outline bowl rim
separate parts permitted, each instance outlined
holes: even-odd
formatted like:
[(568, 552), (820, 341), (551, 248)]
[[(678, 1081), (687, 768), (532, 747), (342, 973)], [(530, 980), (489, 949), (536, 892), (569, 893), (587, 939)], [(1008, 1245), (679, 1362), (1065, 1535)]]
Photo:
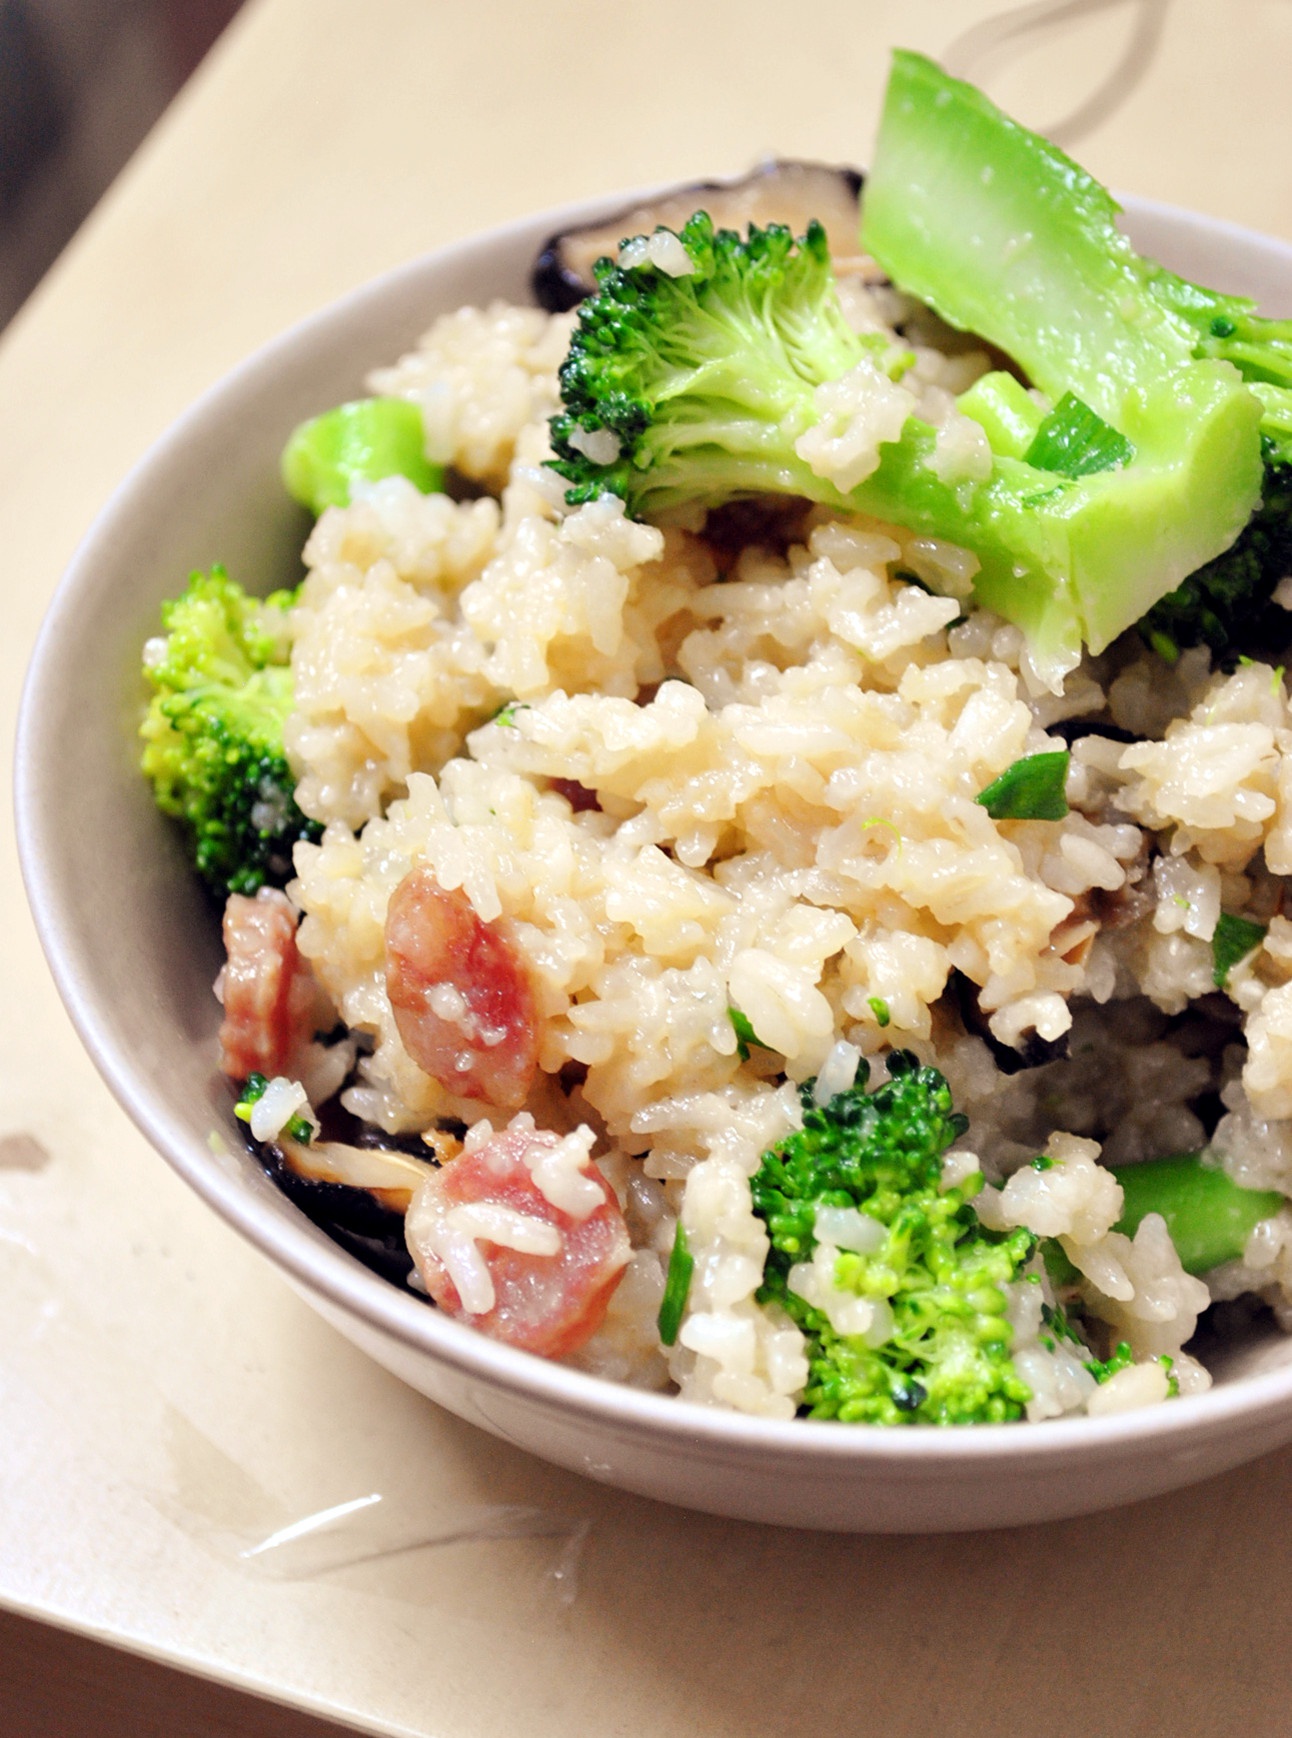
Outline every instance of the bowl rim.
[[(496, 252), (538, 243), (565, 226), (606, 218), (663, 190), (652, 186), (568, 204), (510, 222), (399, 264), (300, 320), (261, 346), (205, 390), (150, 446), (112, 493), (81, 540), (51, 599), (35, 641), (20, 699), (14, 751), (14, 814), (22, 877), (42, 948), (76, 1032), (121, 1107), (152, 1146), (213, 1210), (307, 1292), (423, 1356), (557, 1413), (594, 1415), (601, 1428), (677, 1448), (700, 1442), (740, 1458), (819, 1463), (823, 1470), (937, 1463), (1042, 1462), (1131, 1448), (1168, 1450), (1183, 1438), (1212, 1437), (1238, 1418), (1252, 1422), (1292, 1410), (1292, 1366), (1242, 1375), (1194, 1397), (1101, 1418), (1078, 1416), (1044, 1421), (1044, 1429), (1007, 1424), (905, 1429), (808, 1419), (772, 1420), (628, 1386), (506, 1346), (446, 1316), (371, 1271), (298, 1214), (267, 1212), (239, 1174), (191, 1136), (152, 1094), (147, 1076), (117, 1039), (107, 1007), (95, 996), (92, 962), (81, 957), (71, 940), (39, 792), (51, 745), (46, 720), (51, 716), (62, 633), (116, 531), (145, 509), (156, 471), (261, 377), (368, 316), (379, 322), (384, 305), (412, 287), (457, 267), (483, 263)], [(1156, 201), (1130, 197), (1123, 200), (1127, 218), (1283, 259), (1292, 293), (1292, 245), (1235, 224)]]

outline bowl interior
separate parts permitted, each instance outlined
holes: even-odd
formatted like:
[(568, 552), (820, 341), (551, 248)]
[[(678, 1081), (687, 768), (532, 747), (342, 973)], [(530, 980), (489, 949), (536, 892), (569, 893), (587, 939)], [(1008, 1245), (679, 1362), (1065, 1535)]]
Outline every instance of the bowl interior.
[[(219, 1012), (210, 988), (220, 962), (217, 915), (187, 866), (171, 826), (158, 814), (137, 769), (140, 646), (188, 571), (218, 561), (256, 591), (296, 582), (307, 521), (278, 484), (278, 459), (285, 437), (299, 419), (361, 392), (368, 368), (398, 356), (437, 315), (468, 302), (529, 299), (528, 270), (537, 247), (560, 223), (605, 215), (623, 202), (614, 200), (528, 220), (402, 268), (305, 323), (254, 357), (200, 401), (121, 486), (86, 539), (56, 596), (33, 658), (19, 726), (16, 817), (24, 874), (50, 964), (78, 1029), (119, 1100), (152, 1142), (211, 1204), (311, 1291), (422, 1352), (503, 1385), (691, 1437), (804, 1441), (804, 1426), (773, 1426), (615, 1387), (485, 1341), (374, 1276), (308, 1222), (265, 1178), (237, 1134), (228, 1089), (213, 1067)], [(1256, 297), (1270, 313), (1292, 313), (1292, 249), (1212, 221), (1140, 202), (1128, 202), (1128, 227), (1140, 247), (1187, 275)], [(1283, 1407), (1292, 1401), (1292, 1341), (1271, 1332), (1226, 1352), (1216, 1371), (1225, 1389), (1239, 1385)], [(805, 1433), (827, 1453), (875, 1454), (874, 1434), (846, 1426), (814, 1426)], [(77, 764), (84, 798), (73, 815), (60, 800), (63, 768)], [(882, 1453), (920, 1456), (922, 1432), (897, 1432)], [(970, 1433), (982, 1447), (1022, 1443), (1017, 1432), (995, 1429)], [(1045, 1428), (1048, 1441), (1097, 1428), (1092, 1420)], [(1178, 1408), (1190, 1417), (1221, 1402), (1215, 1393)], [(961, 1432), (956, 1454), (976, 1453)], [(1165, 1424), (1142, 1418), (1136, 1430), (1161, 1429)], [(1107, 1419), (1097, 1429), (1133, 1427)]]

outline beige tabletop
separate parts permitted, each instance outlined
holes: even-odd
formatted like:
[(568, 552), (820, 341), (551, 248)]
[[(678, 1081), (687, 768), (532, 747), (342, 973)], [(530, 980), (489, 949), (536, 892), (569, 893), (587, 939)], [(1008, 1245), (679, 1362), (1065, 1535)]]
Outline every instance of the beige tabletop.
[[(621, 1496), (546, 1467), (439, 1412), (340, 1340), (174, 1178), (118, 1111), (78, 1046), (44, 970), (6, 837), (0, 871), (0, 1605), (370, 1731), (454, 1738), (862, 1733), (1176, 1735), (1278, 1734), (1292, 1726), (1292, 1450), (1202, 1487), (1120, 1513), (1006, 1533), (944, 1538), (833, 1538), (720, 1522)], [(241, 356), (298, 317), (402, 258), (530, 210), (622, 186), (736, 170), (765, 152), (864, 161), (892, 43), (941, 52), (999, 6), (956, 0), (472, 0), (262, 0), (248, 8), (0, 345), (0, 502), (6, 610), (0, 657), (7, 734), (29, 643), (63, 563), (118, 477), (188, 401)], [(1081, 107), (1131, 45), (1130, 69), (1076, 147), (1113, 184), (1292, 237), (1292, 5), (1276, 0), (1147, 0), (1087, 8), (1090, 16), (997, 53), (961, 43), (994, 94), (1042, 127)]]

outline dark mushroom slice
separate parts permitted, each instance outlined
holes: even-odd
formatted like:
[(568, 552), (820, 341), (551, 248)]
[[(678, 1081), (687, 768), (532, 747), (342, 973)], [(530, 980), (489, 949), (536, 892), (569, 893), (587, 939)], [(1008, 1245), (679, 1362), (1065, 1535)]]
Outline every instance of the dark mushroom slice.
[[(436, 1169), (439, 1161), (436, 1151), (427, 1146), (425, 1158), (416, 1158), (392, 1148), (350, 1145), (343, 1142), (318, 1140), (305, 1145), (283, 1133), (276, 1140), (285, 1165), (300, 1179), (326, 1186), (342, 1187), (359, 1194), (367, 1194), (385, 1208), (402, 1215), (420, 1184)], [(452, 1142), (450, 1150), (456, 1150), (457, 1142)]]
[(1140, 740), (1133, 731), (1109, 721), (1077, 718), (1062, 720), (1046, 725), (1046, 731), (1050, 735), (1059, 737), (1071, 747), (1077, 741), (1088, 736), (1095, 736), (1118, 743), (1130, 744)]
[(303, 1176), (289, 1163), (281, 1147), (275, 1143), (257, 1144), (248, 1137), (258, 1160), (268, 1177), (305, 1216), (367, 1267), (393, 1283), (404, 1285), (413, 1267), (404, 1239), (404, 1213), (388, 1206), (367, 1189)]
[(982, 1039), (986, 1044), (998, 1069), (1004, 1074), (1011, 1075), (1067, 1058), (1070, 1054), (1071, 1036), (1070, 1031), (1055, 1040), (1046, 1040), (1033, 1030), (1022, 1033), (1019, 1047), (1008, 1046), (995, 1037), (979, 1004), (977, 986), (960, 970), (952, 970), (948, 986), (965, 1031)]
[(643, 205), (630, 207), (595, 224), (553, 235), (544, 245), (532, 270), (532, 289), (539, 306), (553, 314), (573, 308), (596, 288), (592, 267), (602, 257), (614, 257), (621, 240), (651, 233), (659, 226), (678, 230), (697, 210), (706, 210), (716, 226), (744, 232), (750, 224), (784, 223), (800, 236), (814, 217), (825, 228), (837, 269), (874, 282), (886, 281), (883, 272), (859, 247), (859, 200), (863, 177), (857, 170), (808, 162), (774, 160), (735, 180), (688, 184)]
[(387, 1137), (389, 1145), (359, 1145), (326, 1139), (302, 1143), (282, 1132), (273, 1142), (257, 1142), (248, 1130), (246, 1140), (268, 1176), (316, 1224), (350, 1248), (357, 1238), (363, 1247), (355, 1250), (368, 1261), (367, 1245), (387, 1251), (387, 1260), (398, 1260), (406, 1209), (419, 1186), (443, 1161), (456, 1155), (461, 1143), (454, 1136), (437, 1130), (417, 1138), (415, 1151), (404, 1150), (409, 1144), (399, 1136)]

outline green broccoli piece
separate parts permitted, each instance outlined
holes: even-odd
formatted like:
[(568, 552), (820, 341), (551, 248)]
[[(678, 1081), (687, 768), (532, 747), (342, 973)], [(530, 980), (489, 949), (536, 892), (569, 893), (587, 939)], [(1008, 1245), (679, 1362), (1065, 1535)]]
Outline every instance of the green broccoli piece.
[[(1261, 406), (1260, 429), (1264, 466), (1260, 501), (1242, 533), (1159, 600), (1140, 622), (1144, 639), (1172, 662), (1184, 648), (1205, 643), (1222, 661), (1288, 643), (1292, 625), (1270, 595), (1292, 568), (1292, 324), (1260, 318), (1250, 301), (1191, 284), (1135, 253), (1116, 228), (1117, 209), (1109, 195), (1058, 151), (1000, 117), (980, 96), (913, 56), (901, 56), (895, 69), (893, 113), (885, 118), (900, 153), (896, 181), (889, 187), (882, 145), (867, 191), (866, 241), (912, 275), (903, 285), (929, 298), (952, 323), (969, 326), (1002, 346), (1045, 391), (1084, 394), (1103, 415), (1117, 422), (1119, 396), (1134, 392), (1161, 361), (1230, 363)], [(913, 139), (899, 108), (917, 90), (950, 96), (934, 116), (943, 150), (935, 177), (938, 201), (963, 213), (958, 228), (938, 230), (936, 261), (919, 229), (932, 203), (911, 205), (899, 176), (909, 170)], [(957, 274), (965, 255), (947, 243), (957, 235), (964, 250), (982, 249), (984, 203), (976, 197), (965, 163), (954, 161), (961, 142), (942, 129), (984, 127), (995, 143), (975, 159), (1008, 184), (986, 202), (1002, 252), (998, 281)], [(1053, 321), (1055, 284), (1073, 267), (1102, 293)], [(1048, 197), (1062, 224), (1034, 231), (1032, 202), (1039, 194)], [(1058, 262), (1042, 255), (1050, 242), (1063, 249)]]
[[(623, 268), (603, 259), (594, 269), (599, 290), (581, 305), (578, 325), (560, 375), (564, 412), (553, 419), (554, 469), (573, 485), (566, 497), (573, 505), (615, 492), (638, 517), (694, 501), (712, 506), (768, 491), (841, 501), (794, 452), (794, 440), (818, 420), (813, 395), (818, 386), (839, 378), (868, 356), (882, 365), (887, 347), (880, 337), (857, 335), (848, 327), (839, 304), (825, 230), (814, 221), (798, 243), (785, 225), (751, 226), (746, 240), (731, 230), (715, 230), (708, 213), (697, 211), (677, 234), (693, 269), (678, 277), (647, 263)], [(608, 439), (615, 456), (600, 459)]]
[(995, 819), (1063, 819), (1069, 811), (1064, 790), (1070, 762), (1070, 752), (1062, 750), (1031, 754), (1016, 761), (979, 793), (975, 799)]
[[(1031, 1393), (1011, 1362), (1006, 1287), (1020, 1276), (1038, 1243), (1025, 1229), (998, 1234), (981, 1225), (969, 1202), (983, 1182), (976, 1174), (954, 1188), (941, 1189), (942, 1155), (968, 1125), (952, 1108), (946, 1079), (907, 1051), (888, 1056), (889, 1082), (867, 1094), (865, 1064), (857, 1083), (819, 1108), (805, 1086), (803, 1128), (766, 1153), (752, 1182), (753, 1207), (766, 1224), (771, 1244), (759, 1300), (780, 1304), (807, 1335), (810, 1373), (803, 1404), (808, 1416), (885, 1424), (998, 1422), (1020, 1418)], [(843, 1249), (836, 1260), (835, 1284), (891, 1312), (891, 1331), (878, 1340), (835, 1332), (825, 1315), (790, 1288), (791, 1269), (813, 1255), (816, 1213), (822, 1207), (855, 1208), (884, 1228), (883, 1240), (869, 1255)]]
[(1123, 1210), (1115, 1229), (1132, 1237), (1147, 1213), (1161, 1214), (1185, 1270), (1196, 1275), (1241, 1257), (1250, 1234), (1259, 1222), (1279, 1212), (1286, 1200), (1278, 1192), (1250, 1189), (1238, 1185), (1205, 1153), (1195, 1152), (1160, 1158), (1115, 1168), (1112, 1172), (1124, 1191)]
[[(1119, 1341), (1107, 1359), (1101, 1360), (1090, 1358), (1087, 1353), (1085, 1360), (1089, 1371), (1100, 1384), (1105, 1383), (1122, 1370), (1131, 1366), (1134, 1361), (1131, 1346), (1127, 1341)], [(1171, 1361), (1168, 1357), (1166, 1361), (1169, 1370)]]
[(278, 592), (263, 601), (250, 596), (217, 565), (208, 574), (194, 572), (183, 595), (162, 605), (163, 634), (146, 645), (143, 673), (154, 692), (139, 732), (145, 744), (141, 764), (161, 810), (185, 823), (196, 869), (217, 894), (251, 893), (264, 884), (282, 885), (292, 872), (291, 851), (297, 839), (317, 839), (322, 829), (300, 811), (294, 799), (295, 780), (283, 751), (283, 725), (293, 700), (287, 617), (294, 593)]
[(394, 398), (373, 398), (343, 403), (295, 427), (282, 453), (281, 471), (284, 484), (291, 496), (318, 516), (329, 506), (348, 506), (354, 482), (375, 481), (395, 474), (406, 476), (423, 494), (441, 491), (444, 485), (444, 468), (430, 463), (425, 456), (423, 419), (419, 407), (410, 401)]
[(1292, 616), (1271, 598), (1280, 581), (1292, 574), (1292, 465), (1277, 459), (1266, 464), (1261, 502), (1236, 542), (1153, 606), (1139, 626), (1144, 640), (1170, 663), (1185, 649), (1197, 645), (1208, 645), (1218, 662), (1230, 667), (1242, 655), (1263, 656), (1292, 642)]
[[(1066, 597), (1060, 587), (1023, 608), (1011, 577), (988, 564), (976, 587), (980, 600), (1016, 621), (1041, 645), (1064, 643), (1075, 621), (1086, 644), (1098, 651), (1192, 573), (1228, 548), (1243, 529), (1260, 495), (1264, 407), (1229, 361), (1201, 341), (1197, 321), (1172, 302), (1212, 298), (1137, 255), (1117, 226), (1118, 207), (1107, 191), (1049, 142), (1014, 123), (971, 86), (950, 78), (920, 54), (896, 54), (864, 207), (863, 243), (905, 290), (925, 300), (950, 324), (983, 336), (1004, 351), (1058, 408), (1076, 403), (1129, 440), (1135, 455), (1117, 468), (1075, 479), (1053, 516), (1068, 525)], [(974, 396), (990, 398), (997, 376), (988, 376), (960, 403), (972, 415)], [(1166, 542), (1158, 544), (1162, 512), (1181, 514)], [(1001, 388), (1016, 411), (1018, 393)]]
[[(1218, 360), (1232, 364), (1263, 407), (1260, 425), (1265, 464), (1261, 500), (1239, 540), (1196, 571), (1152, 608), (1140, 625), (1145, 640), (1171, 662), (1184, 648), (1204, 644), (1228, 664), (1242, 653), (1261, 654), (1292, 639), (1292, 621), (1270, 598), (1279, 580), (1292, 573), (1292, 321), (1260, 318), (1252, 301), (1189, 283), (1152, 261), (1137, 257), (1113, 230), (1114, 206), (1101, 189), (1089, 182), (1076, 190), (1086, 205), (1084, 224), (1125, 273), (1122, 290), (1141, 313), (1152, 306), (1155, 325), (1165, 318), (1194, 360)], [(1095, 344), (1084, 341), (1083, 332), (1066, 334), (1082, 353), (1072, 363), (1094, 399), (1107, 373)], [(1031, 368), (1037, 362), (1006, 342), (1005, 347)], [(1067, 161), (1050, 147), (1049, 156), (1061, 170)], [(1026, 292), (1027, 270), (1018, 275), (1018, 286)], [(1065, 334), (1045, 333), (1047, 346)], [(1027, 454), (1030, 463), (1038, 463), (1035, 449)], [(987, 324), (973, 327), (991, 337)]]
[(600, 263), (597, 293), (584, 303), (561, 377), (564, 411), (552, 422), (555, 468), (569, 483), (572, 504), (612, 491), (639, 517), (771, 491), (868, 513), (961, 544), (977, 554), (976, 598), (1025, 630), (1035, 663), (1053, 679), (1076, 663), (1083, 642), (1098, 651), (1239, 536), (1260, 496), (1262, 406), (1225, 359), (1195, 355), (1197, 336), (1148, 283), (1149, 269), (1117, 231), (1112, 198), (1047, 142), (1012, 123), (982, 96), (917, 55), (898, 54), (864, 206), (864, 242), (895, 279), (956, 325), (980, 333), (1011, 355), (1057, 406), (1048, 417), (1010, 374), (989, 374), (958, 401), (988, 437), (990, 474), (943, 478), (935, 429), (915, 415), (879, 451), (879, 466), (847, 492), (815, 474), (796, 447), (820, 416), (815, 391), (867, 361), (893, 379), (912, 359), (846, 327), (838, 305), (823, 232), (813, 224), (798, 243), (778, 225), (740, 237), (698, 213), (677, 233), (691, 270), (677, 277), (651, 263)]
[[(1278, 1192), (1249, 1189), (1235, 1183), (1207, 1151), (1166, 1156), (1109, 1169), (1123, 1190), (1123, 1210), (1113, 1229), (1132, 1238), (1147, 1213), (1160, 1214), (1186, 1272), (1198, 1275), (1224, 1263), (1241, 1258), (1248, 1238), (1259, 1222), (1278, 1213), (1286, 1201)], [(1041, 1253), (1052, 1282), (1057, 1288), (1073, 1284), (1081, 1277), (1059, 1242), (1046, 1238)]]
[(1227, 294), (1185, 281), (1154, 262), (1142, 261), (1146, 287), (1160, 307), (1188, 333), (1195, 356), (1232, 363), (1264, 408), (1261, 426), (1268, 461), (1278, 465), (1292, 464), (1292, 321), (1259, 317), (1251, 299)]

